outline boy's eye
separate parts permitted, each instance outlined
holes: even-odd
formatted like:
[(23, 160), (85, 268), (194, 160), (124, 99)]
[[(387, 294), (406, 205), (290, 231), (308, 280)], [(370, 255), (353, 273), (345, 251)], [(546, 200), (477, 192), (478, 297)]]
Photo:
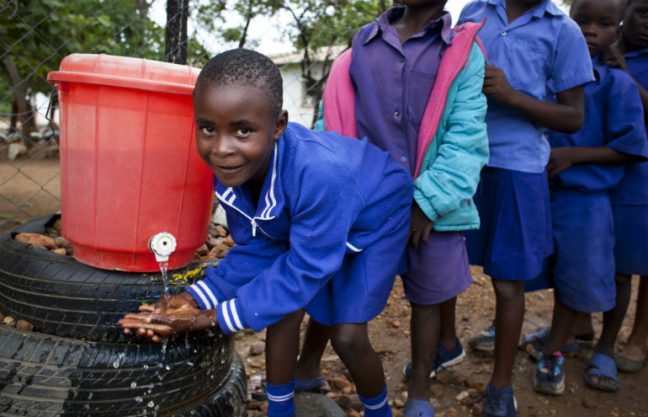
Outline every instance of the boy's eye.
[(203, 135), (208, 136), (213, 136), (215, 133), (215, 131), (213, 127), (206, 126), (200, 128)]
[(251, 128), (243, 127), (241, 128), (239, 128), (236, 132), (236, 136), (243, 137), (248, 137), (252, 132)]

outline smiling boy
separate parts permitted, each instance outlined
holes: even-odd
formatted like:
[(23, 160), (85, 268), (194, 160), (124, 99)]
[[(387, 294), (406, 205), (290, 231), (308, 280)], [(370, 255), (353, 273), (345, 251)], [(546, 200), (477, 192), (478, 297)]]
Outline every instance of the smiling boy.
[(266, 328), (268, 416), (294, 416), (294, 376), (303, 308), (318, 322), (332, 326), (332, 345), (353, 376), (367, 417), (391, 416), (382, 366), (368, 339), (367, 322), (382, 311), (402, 263), (409, 222), (413, 187), (408, 173), (391, 160), (389, 155), (363, 140), (354, 140), (332, 133), (318, 133), (288, 122), (287, 112), (282, 109), (282, 80), (278, 69), (267, 57), (252, 51), (237, 49), (215, 56), (202, 70), (194, 91), (197, 149), (216, 176), (216, 196), (225, 209), (231, 234), (236, 244), (217, 268), (208, 268), (204, 279), (188, 287), (186, 292), (161, 301), (154, 307), (141, 307), (141, 314), (130, 314), (120, 321), (126, 332), (134, 330), (155, 340), (175, 334), (218, 326), (225, 334), (249, 328), (256, 331)]

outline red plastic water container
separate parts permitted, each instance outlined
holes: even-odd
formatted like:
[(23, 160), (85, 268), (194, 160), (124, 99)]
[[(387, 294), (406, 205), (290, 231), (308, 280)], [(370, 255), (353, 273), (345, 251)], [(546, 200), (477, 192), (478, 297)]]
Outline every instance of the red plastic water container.
[(190, 67), (142, 59), (102, 55), (72, 54), (62, 60), (59, 71), (49, 73), (48, 79), (56, 84), (59, 92), (60, 113), (61, 199), (63, 236), (72, 243), (75, 258), (86, 264), (105, 269), (144, 272), (158, 271), (159, 267), (154, 255), (148, 248), (149, 239), (159, 232), (169, 232), (177, 239), (177, 247), (169, 259), (169, 269), (182, 267), (191, 261), (195, 250), (205, 242), (213, 195), (213, 176), (207, 165), (200, 159), (195, 146), (192, 92), (199, 70)]

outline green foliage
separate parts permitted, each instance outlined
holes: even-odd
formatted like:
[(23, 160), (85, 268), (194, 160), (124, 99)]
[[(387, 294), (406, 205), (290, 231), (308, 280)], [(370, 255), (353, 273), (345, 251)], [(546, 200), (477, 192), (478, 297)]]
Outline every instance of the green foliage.
[[(71, 53), (98, 53), (159, 59), (163, 58), (164, 40), (164, 30), (147, 17), (147, 8), (138, 8), (138, 4), (146, 6), (145, 3), (127, 0), (22, 0), (4, 2), (4, 7), (0, 6), (0, 45), (4, 55), (10, 56), (15, 62), (21, 77), (25, 82), (30, 92), (49, 92), (53, 88), (46, 80), (46, 74), (51, 71), (57, 69), (62, 58)], [(0, 94), (0, 103), (10, 102), (12, 98), (11, 90), (5, 89)]]

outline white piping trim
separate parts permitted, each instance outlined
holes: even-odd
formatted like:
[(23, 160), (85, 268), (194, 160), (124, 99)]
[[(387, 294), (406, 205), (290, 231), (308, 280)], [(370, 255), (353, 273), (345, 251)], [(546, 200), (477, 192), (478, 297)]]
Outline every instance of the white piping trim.
[(235, 332), (236, 330), (232, 325), (229, 314), (227, 306), (228, 306), (228, 302), (221, 304), (222, 313), (225, 320), (226, 324), (230, 331), (231, 332)]
[(203, 288), (206, 294), (210, 299), (212, 301), (213, 307), (214, 309), (219, 304), (218, 301), (213, 293), (209, 288), (204, 282), (205, 281), (201, 280), (196, 283), (202, 287)]
[(377, 410), (381, 408), (386, 404), (388, 399), (386, 397), (381, 403), (374, 405), (368, 405), (364, 403), (363, 402), (363, 406), (367, 409), (372, 410)]
[(232, 191), (233, 193), (233, 189), (232, 187), (228, 187), (223, 193), (221, 196), (223, 199), (227, 199), (227, 197)]
[[(274, 192), (275, 183), (277, 171), (277, 147), (275, 146), (274, 150), (273, 167), (271, 180), (270, 189), (266, 194), (266, 207), (261, 214), (260, 218), (266, 220), (270, 219), (270, 213), (272, 209), (277, 205), (276, 200)], [(271, 202), (269, 205), (268, 196)]]
[(346, 246), (351, 250), (358, 253), (361, 252), (362, 252), (363, 249), (358, 248), (351, 244), (352, 243), (346, 242)]
[(230, 309), (234, 322), (234, 323), (238, 328), (238, 330), (243, 330), (244, 328), (241, 321), (240, 320), (238, 312), (236, 308), (235, 301), (234, 299), (233, 299), (229, 301), (230, 305)]
[(293, 390), (291, 393), (285, 395), (277, 396), (272, 395), (268, 394), (267, 395), (268, 400), (275, 402), (282, 402), (287, 401), (293, 398), (295, 394)]
[[(223, 198), (223, 195), (216, 192), (216, 196), (220, 202), (233, 208), (250, 221), (253, 228), (253, 236), (256, 236), (255, 232), (257, 227), (268, 237), (273, 238), (273, 237), (262, 229), (255, 221), (258, 217), (251, 217), (244, 212), (233, 204), (233, 202), (236, 198), (236, 194), (234, 194), (230, 202)], [(274, 218), (274, 217), (266, 219), (261, 220), (270, 220)]]
[(212, 307), (200, 288), (194, 284), (193, 284), (189, 287), (194, 290), (208, 310), (213, 308)]

